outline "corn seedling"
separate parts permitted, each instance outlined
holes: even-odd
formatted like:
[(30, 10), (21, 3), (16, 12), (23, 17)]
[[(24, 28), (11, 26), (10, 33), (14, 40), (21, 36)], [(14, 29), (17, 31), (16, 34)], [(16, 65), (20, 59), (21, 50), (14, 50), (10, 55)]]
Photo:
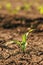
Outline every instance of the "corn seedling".
[(17, 14), (20, 10), (22, 8), (19, 6), (17, 6), (12, 12), (13, 14)]
[(6, 5), (6, 9), (9, 11), (11, 11), (11, 3), (7, 3)]
[(13, 14), (17, 14), (18, 12), (15, 8), (12, 12)]
[(24, 10), (29, 10), (31, 5), (26, 3), (25, 3), (23, 7), (21, 8)]
[(43, 5), (42, 5), (38, 7), (38, 9), (41, 15), (42, 13), (43, 15)]
[(33, 29), (30, 30), (26, 33), (23, 35), (22, 36), (22, 40), (23, 41), (19, 42), (20, 41), (16, 42), (19, 46), (20, 44), (20, 47), (22, 50), (24, 52), (27, 46), (27, 39), (29, 34), (35, 30)]
[(20, 11), (21, 7), (19, 6), (18, 5), (15, 9), (18, 11)]
[(13, 40), (9, 42), (6, 43), (6, 46), (10, 44), (15, 43), (20, 47), (23, 52), (24, 52), (26, 48), (28, 43), (27, 44), (27, 39), (29, 34), (34, 31), (34, 29), (30, 29), (28, 32), (22, 35), (22, 41), (21, 42), (17, 40)]

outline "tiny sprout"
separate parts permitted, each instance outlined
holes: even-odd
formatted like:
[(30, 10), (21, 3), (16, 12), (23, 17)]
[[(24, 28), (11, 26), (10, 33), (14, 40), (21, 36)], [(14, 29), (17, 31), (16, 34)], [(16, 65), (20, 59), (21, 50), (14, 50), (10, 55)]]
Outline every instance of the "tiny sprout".
[(18, 12), (15, 8), (12, 12), (13, 14), (17, 14)]
[(21, 7), (19, 6), (17, 6), (16, 9), (18, 11), (20, 11)]
[(11, 9), (11, 3), (7, 3), (6, 5), (6, 9), (10, 11)]
[(15, 14), (16, 14), (20, 11), (21, 7), (19, 6), (18, 6), (12, 11), (14, 15)]
[(27, 42), (28, 34), (34, 31), (34, 29), (30, 29), (28, 32), (22, 35), (22, 41), (21, 42), (17, 40), (13, 40), (9, 42), (6, 43), (6, 46), (13, 43), (14, 44), (15, 43), (19, 46), (20, 46), (21, 49), (24, 53), (27, 46)]
[(20, 45), (20, 47), (22, 50), (24, 52), (27, 46), (27, 40), (29, 33), (33, 32), (34, 30), (35, 29), (30, 29), (28, 32), (23, 35), (22, 36), (22, 41), (21, 42), (17, 41), (16, 40), (16, 44)]
[(23, 7), (24, 10), (26, 10), (30, 9), (30, 4), (25, 3)]
[(43, 5), (41, 6), (39, 6), (38, 9), (41, 15), (42, 13), (43, 15)]

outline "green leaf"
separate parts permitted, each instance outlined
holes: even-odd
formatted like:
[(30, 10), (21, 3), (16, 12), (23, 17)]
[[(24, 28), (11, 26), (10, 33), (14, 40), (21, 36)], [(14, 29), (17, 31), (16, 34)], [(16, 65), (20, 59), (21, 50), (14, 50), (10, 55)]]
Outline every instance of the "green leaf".
[(18, 12), (15, 8), (12, 12), (13, 14), (17, 14)]
[(26, 41), (27, 37), (25, 33), (22, 37), (21, 48), (23, 52), (24, 52), (27, 45), (27, 42)]
[(43, 5), (40, 5), (40, 6), (36, 8), (39, 10), (40, 14), (43, 14)]
[(29, 32), (30, 33), (34, 31), (34, 29), (30, 29)]
[(15, 11), (20, 11), (21, 7), (19, 6), (18, 5), (15, 9), (17, 10)]
[(25, 33), (22, 37), (22, 42), (26, 43), (26, 35)]
[(26, 39), (28, 36), (29, 32), (26, 33)]
[(24, 6), (24, 10), (26, 10), (30, 9), (30, 7), (31, 5), (27, 3), (25, 3)]
[(15, 43), (19, 45), (21, 45), (19, 41), (15, 40), (14, 41)]
[(21, 48), (24, 53), (25, 50), (27, 45), (27, 41), (26, 43), (22, 43)]
[(7, 3), (6, 6), (6, 8), (9, 12), (11, 9), (11, 3)]
[(21, 46), (22, 51), (25, 51), (26, 46), (25, 45), (25, 44)]

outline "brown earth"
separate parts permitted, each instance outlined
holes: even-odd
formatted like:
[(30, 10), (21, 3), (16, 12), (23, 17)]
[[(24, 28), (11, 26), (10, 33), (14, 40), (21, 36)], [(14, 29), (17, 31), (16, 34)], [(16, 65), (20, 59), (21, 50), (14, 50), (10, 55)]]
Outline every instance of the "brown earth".
[[(7, 19), (7, 17), (2, 18), (4, 17), (0, 17), (1, 22), (0, 23), (0, 65), (43, 65), (43, 18), (33, 19), (26, 19), (25, 17), (25, 20), (20, 19), (22, 18), (9, 17), (9, 15)], [(18, 40), (21, 41), (22, 39), (21, 38), (22, 34), (26, 33), (30, 28), (32, 28), (36, 29), (36, 31), (30, 34), (27, 41), (28, 43), (27, 47), (25, 51), (25, 53), (23, 53), (20, 47), (16, 44), (15, 43), (11, 44), (10, 45), (10, 41), (14, 40)], [(9, 22), (10, 20), (10, 24)]]
[[(26, 19), (25, 20), (21, 22), (21, 18), (15, 18), (11, 17), (5, 18), (7, 17), (3, 18), (5, 17), (2, 18), (1, 16), (0, 21), (1, 19), (0, 28), (0, 65), (43, 65), (43, 18), (33, 19), (33, 20), (29, 19), (24, 18)], [(16, 44), (15, 43), (11, 44), (10, 45), (10, 41), (14, 40), (18, 40), (21, 41), (22, 39), (21, 40), (22, 35), (28, 31), (31, 27), (37, 30), (35, 31), (29, 35), (27, 42), (28, 42), (27, 49), (26, 47), (25, 53), (23, 53), (20, 47)], [(11, 23), (9, 23), (10, 20)], [(34, 22), (32, 21), (34, 20)]]
[[(27, 42), (28, 42), (27, 49), (26, 47), (25, 53), (22, 52), (20, 47), (16, 44), (9, 44), (7, 43), (11, 43), (9, 41), (13, 40), (17, 40), (21, 41), (21, 37), (22, 35), (26, 28), (20, 27), (18, 27), (14, 29), (2, 29), (1, 27), (0, 32), (0, 65), (43, 65), (43, 32), (39, 33), (41, 32), (36, 32), (35, 34), (35, 32), (29, 35)], [(23, 32), (21, 32), (22, 30)], [(20, 30), (21, 30), (21, 31), (20, 32)], [(7, 44), (7, 47), (6, 45)]]
[[(7, 2), (11, 2), (12, 4), (12, 11), (13, 9), (14, 8), (19, 5), (19, 6), (23, 6), (24, 4), (24, 0), (17, 0), (19, 1), (15, 0), (5, 0), (3, 1), (1, 0), (0, 3), (1, 4), (3, 5), (3, 8), (4, 9), (0, 10), (0, 65), (43, 65), (43, 15), (40, 14), (35, 8), (40, 5), (43, 4), (43, 0), (37, 0), (39, 1), (35, 0), (36, 1), (32, 0), (26, 0), (27, 3), (32, 3), (32, 5), (30, 11), (26, 11), (28, 12), (25, 11), (22, 11), (22, 10), (18, 12), (19, 13), (15, 15), (11, 13), (10, 13), (5, 9), (5, 5)], [(34, 28), (36, 30), (29, 35), (27, 40), (28, 44), (26, 48), (24, 54), (21, 49), (18, 45), (14, 43), (10, 44), (10, 41), (15, 40), (19, 40), (20, 41), (23, 39), (21, 38), (23, 34), (27, 32), (30, 28)]]

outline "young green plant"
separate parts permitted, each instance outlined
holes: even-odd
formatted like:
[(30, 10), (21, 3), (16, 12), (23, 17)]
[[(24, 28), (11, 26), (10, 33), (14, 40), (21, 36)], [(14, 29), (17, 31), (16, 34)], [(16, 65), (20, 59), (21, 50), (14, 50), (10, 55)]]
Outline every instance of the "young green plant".
[(17, 41), (14, 41), (15, 43), (19, 45), (22, 51), (24, 52), (26, 48), (28, 43), (27, 44), (27, 39), (29, 34), (35, 30), (33, 29), (30, 30), (26, 33), (22, 35), (22, 41), (21, 42)]
[(42, 13), (43, 15), (43, 5), (40, 5), (38, 8), (38, 9), (41, 15)]
[(33, 33), (34, 29), (30, 29), (28, 32), (22, 35), (22, 41), (21, 42), (17, 40), (13, 40), (9, 42), (6, 43), (6, 46), (10, 44), (15, 43), (20, 47), (23, 52), (25, 52), (25, 48), (26, 49), (28, 43), (27, 42), (28, 36), (32, 31)]
[(26, 11), (30, 9), (31, 4), (25, 3), (23, 7), (22, 5), (22, 9)]
[(17, 14), (21, 9), (20, 5), (19, 7), (18, 5), (12, 12), (13, 14)]
[(11, 12), (11, 3), (7, 3), (6, 5), (6, 9), (10, 12)]

